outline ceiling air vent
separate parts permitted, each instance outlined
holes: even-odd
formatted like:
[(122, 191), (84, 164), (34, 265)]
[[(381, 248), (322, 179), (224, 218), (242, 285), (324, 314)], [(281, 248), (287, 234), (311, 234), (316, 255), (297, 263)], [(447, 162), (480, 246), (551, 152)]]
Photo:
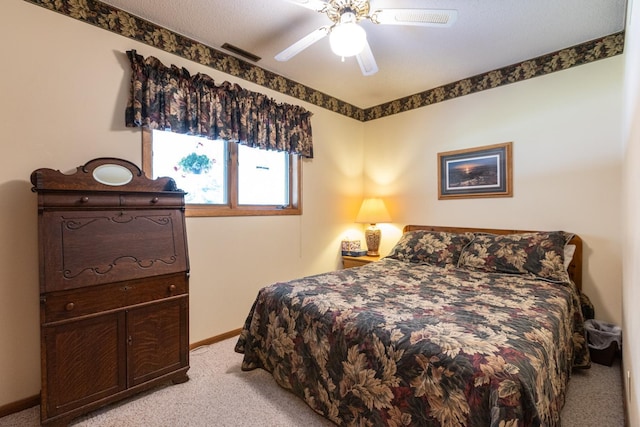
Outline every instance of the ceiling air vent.
[(228, 43), (224, 43), (221, 47), (226, 50), (230, 52), (245, 58), (253, 62), (257, 62), (262, 58), (260, 57), (240, 48), (235, 46)]

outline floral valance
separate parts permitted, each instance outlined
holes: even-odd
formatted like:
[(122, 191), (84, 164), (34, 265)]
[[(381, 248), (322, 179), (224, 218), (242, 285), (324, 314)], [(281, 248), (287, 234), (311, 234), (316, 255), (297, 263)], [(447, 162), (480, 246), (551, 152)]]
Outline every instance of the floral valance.
[(132, 50), (127, 52), (132, 67), (131, 90), (126, 111), (126, 127), (146, 126), (152, 129), (170, 130), (179, 133), (201, 136), (211, 139), (222, 139), (262, 149), (284, 151), (309, 158), (313, 157), (311, 120), (312, 113), (299, 106), (279, 103), (263, 94), (249, 91), (229, 82), (216, 85), (210, 76), (199, 73), (193, 76), (184, 68), (164, 66), (156, 57), (144, 58)]

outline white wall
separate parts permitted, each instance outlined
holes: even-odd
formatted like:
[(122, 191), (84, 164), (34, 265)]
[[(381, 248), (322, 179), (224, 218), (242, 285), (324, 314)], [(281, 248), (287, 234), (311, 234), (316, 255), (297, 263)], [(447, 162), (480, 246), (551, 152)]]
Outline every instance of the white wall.
[(248, 89), (265, 93), (280, 101), (303, 106), (313, 112), (315, 159), (303, 163), (303, 216), (234, 218), (187, 218), (187, 228), (191, 268), (190, 323), (190, 342), (197, 342), (241, 327), (259, 288), (272, 282), (335, 269), (339, 266), (339, 242), (345, 230), (352, 226), (362, 194), (363, 124), (180, 58), (20, 0), (3, 0), (0, 4), (0, 56), (3, 60), (0, 82), (0, 127), (2, 131), (0, 165), (0, 296), (0, 407), (38, 394), (40, 389), (40, 369), (37, 225), (37, 196), (31, 192), (30, 175), (33, 170), (44, 167), (68, 171), (96, 157), (120, 157), (141, 164), (141, 131), (124, 128), (124, 110), (127, 98), (130, 72), (125, 50), (134, 49), (144, 56), (157, 56), (165, 65), (174, 64), (211, 75), (219, 83), (227, 79)]
[[(621, 174), (622, 158), (621, 131), (623, 56), (618, 56), (557, 73), (447, 101), (368, 123), (365, 129), (365, 189), (387, 195), (394, 220), (401, 223), (543, 230), (567, 230), (578, 234), (584, 239), (584, 291), (595, 302), (597, 318), (621, 324)], [(513, 198), (438, 200), (437, 153), (506, 142), (513, 141)], [(386, 251), (394, 241), (385, 238), (381, 247)]]
[(627, 24), (625, 54), (625, 114), (624, 139), (626, 146), (624, 182), (624, 225), (623, 312), (623, 373), (627, 402), (629, 426), (640, 426), (640, 339), (640, 312), (637, 305), (640, 299), (640, 188), (638, 184), (640, 180), (640, 81), (640, 11), (640, 5), (637, 1), (634, 8), (631, 0), (628, 7), (629, 17)]

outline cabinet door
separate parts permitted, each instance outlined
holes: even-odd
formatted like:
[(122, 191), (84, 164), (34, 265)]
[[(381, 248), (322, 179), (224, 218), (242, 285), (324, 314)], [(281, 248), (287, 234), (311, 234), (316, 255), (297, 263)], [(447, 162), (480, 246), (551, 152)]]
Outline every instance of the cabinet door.
[(43, 385), (42, 402), (48, 418), (109, 396), (126, 388), (126, 365), (125, 312), (118, 312), (52, 326), (42, 326), (43, 348), (43, 378), (47, 378)]
[(128, 386), (131, 387), (188, 365), (188, 296), (167, 300), (127, 311), (127, 329), (129, 347), (128, 352)]

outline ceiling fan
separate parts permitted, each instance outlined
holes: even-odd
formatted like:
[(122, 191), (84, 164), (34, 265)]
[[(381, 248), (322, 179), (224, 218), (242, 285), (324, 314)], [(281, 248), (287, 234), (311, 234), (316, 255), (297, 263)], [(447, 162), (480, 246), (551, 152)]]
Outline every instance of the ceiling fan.
[(369, 0), (285, 0), (287, 1), (327, 15), (332, 23), (318, 28), (276, 55), (275, 59), (279, 61), (287, 61), (316, 42), (329, 35), (332, 52), (343, 58), (355, 55), (362, 72), (366, 76), (374, 74), (379, 70), (366, 37), (365, 30), (357, 23), (363, 19), (367, 19), (376, 24), (406, 25), (423, 26), (448, 27), (452, 25), (457, 18), (457, 10), (447, 10), (416, 8), (395, 9), (391, 8), (372, 8)]

